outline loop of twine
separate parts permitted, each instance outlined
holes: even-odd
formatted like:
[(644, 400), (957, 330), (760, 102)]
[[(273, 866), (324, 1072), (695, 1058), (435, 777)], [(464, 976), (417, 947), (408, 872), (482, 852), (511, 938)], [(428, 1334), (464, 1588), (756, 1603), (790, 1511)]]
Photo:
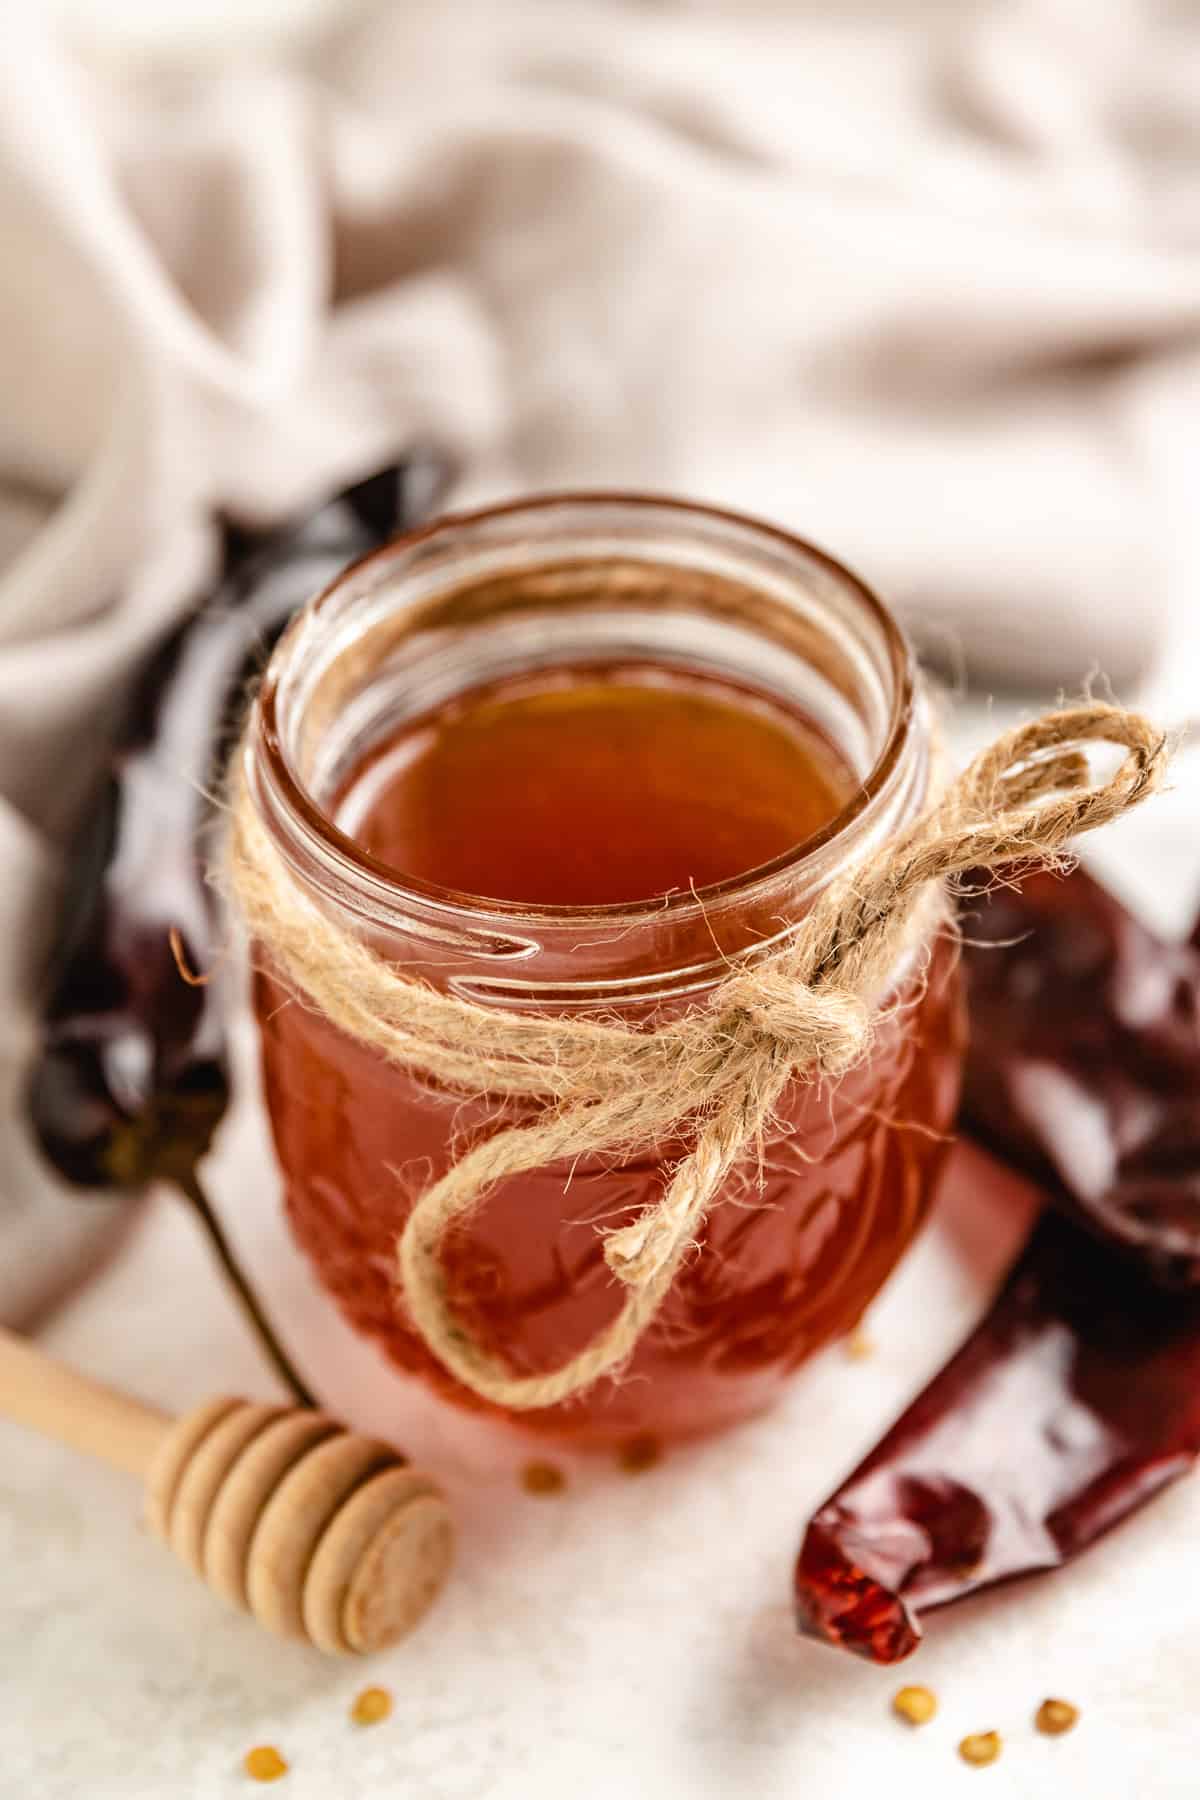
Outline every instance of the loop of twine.
[[(252, 937), (296, 996), (396, 1065), (472, 1096), (536, 1099), (543, 1104), (533, 1121), (505, 1127), (475, 1145), (417, 1199), (398, 1244), (398, 1272), (408, 1316), (432, 1352), (466, 1387), (514, 1410), (546, 1407), (580, 1392), (624, 1363), (663, 1300), (724, 1182), (763, 1132), (789, 1080), (837, 1078), (863, 1056), (870, 1044), (875, 1010), (904, 951), (926, 920), (932, 889), (964, 871), (1058, 858), (1071, 839), (1118, 817), (1161, 785), (1168, 758), (1166, 739), (1138, 714), (1091, 702), (1048, 715), (1005, 734), (979, 756), (918, 821), (826, 889), (782, 947), (743, 964), (715, 986), (705, 1003), (657, 1029), (637, 1030), (609, 1021), (538, 1016), (491, 1008), (438, 991), (379, 957), (305, 893), (268, 834), (244, 780), (245, 751), (234, 768), (227, 880)], [(605, 1239), (604, 1258), (627, 1294), (615, 1319), (558, 1369), (519, 1375), (476, 1340), (450, 1305), (442, 1270), (443, 1243), (500, 1181), (563, 1160), (644, 1152), (687, 1130), (693, 1146), (674, 1169), (661, 1199)], [(1107, 780), (1094, 782), (1085, 747), (1101, 743), (1121, 749), (1120, 764)]]

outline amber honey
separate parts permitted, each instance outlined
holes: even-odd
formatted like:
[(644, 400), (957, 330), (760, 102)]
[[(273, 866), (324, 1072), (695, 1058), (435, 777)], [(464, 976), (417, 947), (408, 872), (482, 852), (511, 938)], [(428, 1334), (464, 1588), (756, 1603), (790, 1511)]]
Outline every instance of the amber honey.
[(790, 851), (832, 821), (857, 785), (833, 749), (807, 721), (767, 698), (731, 683), (659, 666), (559, 669), (469, 693), (390, 736), (352, 775), (334, 812), (340, 827), (399, 876), (502, 901), (561, 907), (607, 906), (720, 884)]
[[(447, 519), (359, 564), (316, 603), (275, 654), (259, 694), (248, 742), (248, 787), (265, 829), (309, 898), (404, 973), (488, 1009), (600, 1017), (639, 1031), (705, 1003), (737, 959), (784, 941), (821, 892), (914, 820), (929, 796), (929, 732), (918, 676), (900, 630), (868, 588), (826, 554), (775, 528), (712, 509), (650, 496), (550, 495)], [(962, 1040), (959, 988), (949, 944), (913, 944), (886, 987), (869, 1055), (832, 1089), (795, 1075), (755, 1158), (728, 1183), (620, 1380), (604, 1379), (566, 1405), (518, 1414), (525, 1426), (565, 1440), (623, 1445), (712, 1430), (764, 1407), (807, 1355), (854, 1326), (927, 1214), (957, 1099)], [(265, 1093), (292, 1231), (346, 1317), (394, 1362), (462, 1406), (497, 1411), (451, 1377), (409, 1323), (397, 1282), (396, 1242), (417, 1199), (474, 1141), (535, 1114), (538, 1102), (447, 1090), (349, 1037), (282, 989), (260, 953), (256, 986)], [(616, 1316), (623, 1298), (603, 1258), (603, 1233), (653, 1206), (688, 1143), (686, 1130), (623, 1161), (604, 1156), (540, 1169), (498, 1184), (443, 1249), (446, 1298), (476, 1341), (520, 1376), (559, 1368)]]
[[(553, 909), (561, 966), (586, 976), (605, 941), (596, 909), (640, 906), (614, 940), (640, 943), (647, 901), (685, 908), (671, 938), (673, 960), (689, 965), (750, 944), (778, 919), (749, 872), (803, 858), (805, 844), (826, 840), (859, 783), (826, 734), (777, 695), (681, 665), (623, 662), (538, 670), (467, 690), (382, 736), (344, 777), (329, 804), (330, 821), (397, 882), (443, 893), (446, 917), (488, 905)], [(702, 1250), (684, 1269), (621, 1383), (605, 1382), (568, 1405), (520, 1416), (524, 1424), (582, 1442), (705, 1432), (763, 1407), (802, 1358), (855, 1324), (925, 1215), (956, 1099), (961, 1043), (960, 1008), (951, 952), (942, 947), (898, 976), (905, 1004), (889, 1009), (869, 1059), (831, 1093), (794, 1081), (762, 1162), (710, 1217)], [(465, 1101), (390, 1066), (287, 997), (265, 973), (257, 991), (267, 1097), (293, 1230), (348, 1317), (403, 1368), (423, 1376), (460, 1404), (494, 1410), (457, 1385), (408, 1326), (395, 1289), (394, 1244), (416, 1196), (472, 1137), (515, 1115), (500, 1102)], [(454, 1243), (444, 1262), (450, 1299), (478, 1338), (522, 1373), (557, 1365), (614, 1315), (619, 1304), (595, 1227), (625, 1221), (659, 1195), (665, 1169), (684, 1146), (665, 1143), (632, 1163), (549, 1168), (499, 1187)], [(655, 966), (653, 945), (628, 953), (631, 973)], [(637, 1004), (627, 1016), (652, 1022), (657, 1008)]]

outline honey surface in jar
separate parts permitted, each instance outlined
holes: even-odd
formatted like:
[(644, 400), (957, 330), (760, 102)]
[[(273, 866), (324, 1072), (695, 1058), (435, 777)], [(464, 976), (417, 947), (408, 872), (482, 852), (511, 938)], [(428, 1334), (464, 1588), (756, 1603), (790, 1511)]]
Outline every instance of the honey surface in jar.
[(498, 900), (557, 906), (593, 906), (639, 901), (677, 889), (703, 888), (742, 874), (798, 845), (834, 818), (856, 789), (850, 772), (815, 730), (782, 707), (727, 682), (636, 667), (570, 672), (511, 681), (465, 696), (428, 719), (405, 728), (357, 770), (336, 811), (340, 827), (399, 875)]
[[(600, 907), (719, 884), (784, 854), (830, 823), (857, 789), (851, 770), (805, 717), (738, 683), (663, 667), (590, 666), (523, 676), (466, 693), (377, 746), (343, 784), (331, 808), (337, 825), (397, 877), (527, 906)], [(566, 1405), (518, 1415), (524, 1425), (583, 1442), (613, 1442), (643, 1431), (667, 1438), (717, 1428), (764, 1407), (799, 1360), (856, 1322), (924, 1217), (957, 1096), (962, 1024), (951, 949), (940, 944), (906, 980), (905, 1004), (888, 1010), (868, 1058), (830, 1093), (797, 1078), (786, 1091), (761, 1164), (710, 1214), (701, 1251), (686, 1264), (620, 1382), (606, 1381)], [(292, 1228), (345, 1313), (402, 1367), (419, 1373), (459, 1403), (497, 1411), (460, 1388), (407, 1325), (395, 1288), (395, 1243), (415, 1199), (477, 1132), (523, 1116), (512, 1103), (465, 1100), (400, 1071), (288, 997), (265, 971), (257, 982), (265, 1087)], [(482, 1343), (521, 1373), (557, 1366), (614, 1316), (623, 1299), (605, 1264), (596, 1225), (620, 1225), (660, 1196), (664, 1173), (688, 1145), (662, 1144), (629, 1162), (589, 1159), (501, 1183), (445, 1251), (448, 1298)], [(715, 936), (698, 908), (684, 961), (712, 964)], [(579, 933), (579, 977), (587, 977), (588, 931)]]

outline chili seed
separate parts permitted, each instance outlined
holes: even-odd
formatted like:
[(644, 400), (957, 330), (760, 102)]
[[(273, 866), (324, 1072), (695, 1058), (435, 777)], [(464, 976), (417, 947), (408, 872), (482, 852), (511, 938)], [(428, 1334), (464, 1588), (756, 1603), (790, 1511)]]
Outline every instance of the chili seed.
[(634, 1474), (642, 1472), (654, 1466), (661, 1458), (661, 1446), (658, 1440), (650, 1434), (643, 1434), (631, 1438), (622, 1445), (618, 1453), (619, 1467), (626, 1473)]
[(555, 1465), (543, 1462), (531, 1462), (524, 1467), (521, 1476), (522, 1485), (528, 1493), (541, 1496), (552, 1495), (560, 1492), (566, 1487), (566, 1478), (562, 1470)]
[(1079, 1720), (1079, 1709), (1067, 1701), (1056, 1698), (1047, 1698), (1042, 1702), (1035, 1716), (1035, 1725), (1038, 1731), (1048, 1735), (1060, 1735), (1071, 1730)]
[(261, 1745), (253, 1748), (246, 1753), (243, 1764), (245, 1772), (251, 1779), (260, 1782), (271, 1782), (280, 1778), (288, 1772), (288, 1764), (275, 1746)]
[(937, 1698), (929, 1688), (918, 1685), (909, 1685), (899, 1689), (892, 1699), (892, 1711), (912, 1726), (923, 1725), (933, 1718), (937, 1710)]
[(982, 1733), (970, 1734), (962, 1739), (958, 1746), (959, 1754), (964, 1761), (974, 1766), (983, 1766), (994, 1762), (999, 1755), (1002, 1747), (1002, 1740), (999, 1733), (994, 1730)]
[(362, 1690), (357, 1697), (351, 1710), (351, 1717), (357, 1725), (366, 1726), (381, 1722), (389, 1717), (392, 1711), (393, 1703), (392, 1696), (387, 1688), (372, 1686)]

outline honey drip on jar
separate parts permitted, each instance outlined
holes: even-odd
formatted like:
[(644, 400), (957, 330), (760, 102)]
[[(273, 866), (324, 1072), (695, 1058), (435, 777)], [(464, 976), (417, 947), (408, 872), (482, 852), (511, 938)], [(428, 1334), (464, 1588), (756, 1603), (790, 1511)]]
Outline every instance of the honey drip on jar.
[(772, 699), (724, 680), (634, 665), (566, 671), (509, 680), (462, 696), (433, 715), (402, 727), (355, 772), (336, 809), (339, 826), (399, 876), (509, 903), (585, 907), (612, 905), (714, 886), (769, 862), (805, 841), (836, 817), (856, 789), (852, 773), (810, 723)]

